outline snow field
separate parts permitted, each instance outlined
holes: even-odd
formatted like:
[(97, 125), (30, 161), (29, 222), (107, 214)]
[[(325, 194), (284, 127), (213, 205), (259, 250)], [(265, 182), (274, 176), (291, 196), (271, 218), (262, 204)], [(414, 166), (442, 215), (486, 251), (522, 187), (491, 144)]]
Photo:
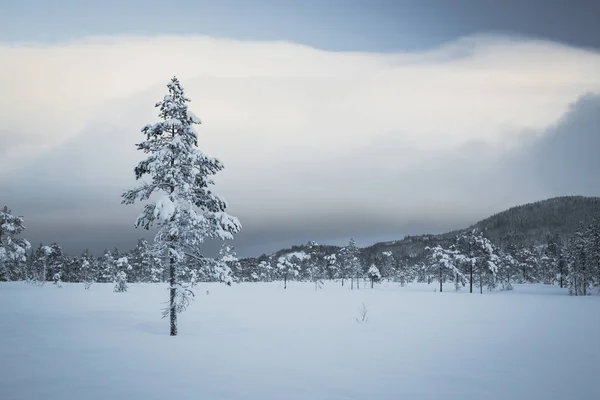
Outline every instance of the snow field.
[[(565, 290), (543, 285), (516, 285), (514, 292), (455, 293), (450, 283), (442, 294), (433, 292), (436, 285), (412, 284), (403, 288), (392, 282), (352, 291), (333, 282), (316, 292), (312, 283), (288, 282), (288, 289), (283, 291), (283, 282), (234, 284), (230, 287), (220, 284), (200, 284), (192, 307), (179, 316), (179, 337), (168, 337), (168, 321), (161, 318), (161, 309), (168, 296), (165, 284), (130, 284), (127, 293), (114, 293), (112, 284), (94, 284), (88, 292), (82, 284), (64, 284), (60, 290), (49, 283), (40, 288), (22, 283), (0, 283), (0, 400), (106, 399), (394, 399), (596, 399), (600, 391), (597, 383), (600, 371), (600, 296), (569, 297)], [(368, 307), (367, 322), (357, 323), (362, 302)]]

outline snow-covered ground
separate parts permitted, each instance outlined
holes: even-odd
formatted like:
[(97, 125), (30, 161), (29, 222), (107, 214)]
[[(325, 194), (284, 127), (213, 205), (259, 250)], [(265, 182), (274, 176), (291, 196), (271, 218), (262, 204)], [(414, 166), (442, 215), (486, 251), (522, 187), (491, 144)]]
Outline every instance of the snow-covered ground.
[[(87, 292), (82, 284), (65, 284), (61, 290), (50, 284), (39, 288), (22, 283), (0, 283), (0, 400), (146, 399), (287, 399), (503, 399), (600, 399), (600, 296), (570, 297), (559, 288), (540, 285), (517, 286), (515, 291), (475, 294), (447, 292), (435, 294), (433, 285), (413, 285), (403, 288), (391, 283), (353, 291), (330, 283), (316, 293), (312, 284), (291, 282), (284, 291), (281, 283), (241, 284), (230, 287), (216, 284), (201, 285), (195, 302), (180, 318), (179, 337), (168, 337), (168, 321), (160, 319), (160, 309), (167, 297), (166, 286), (149, 284), (131, 285), (127, 293), (112, 293), (112, 285), (96, 284)], [(362, 302), (368, 307), (367, 322), (357, 323)]]

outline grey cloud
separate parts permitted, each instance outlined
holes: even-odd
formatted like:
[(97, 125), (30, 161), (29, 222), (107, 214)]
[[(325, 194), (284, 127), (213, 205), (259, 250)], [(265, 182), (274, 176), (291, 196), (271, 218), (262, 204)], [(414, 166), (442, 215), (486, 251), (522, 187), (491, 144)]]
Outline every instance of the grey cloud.
[[(465, 79), (471, 70), (468, 63), (459, 69), (464, 81), (480, 96), (472, 100), (458, 83), (431, 92), (431, 76), (446, 84), (456, 78), (455, 71), (418, 75), (419, 79), (387, 80), (378, 67), (365, 78), (328, 84), (338, 77), (333, 70), (316, 80), (309, 77), (290, 81), (274, 77), (254, 80), (203, 77), (190, 80), (204, 97), (191, 104), (200, 117), (211, 116), (199, 129), (203, 151), (223, 159), (226, 169), (217, 179), (217, 192), (227, 197), (232, 214), (239, 217), (244, 228), (234, 243), (241, 255), (254, 255), (310, 240), (328, 243), (343, 243), (352, 235), (363, 245), (375, 240), (396, 239), (406, 235), (458, 229), (512, 205), (568, 192), (595, 194), (598, 167), (594, 151), (597, 143), (598, 97), (588, 96), (576, 103), (557, 125), (546, 132), (538, 132), (538, 141), (507, 128), (502, 137), (513, 146), (490, 144), (488, 132), (482, 131), (482, 140), (464, 143), (466, 131), (472, 131), (488, 120), (493, 136), (498, 134), (498, 126), (515, 116), (517, 126), (536, 126), (552, 117), (536, 91), (528, 88), (524, 96), (511, 85), (499, 92), (484, 85), (488, 73)], [(135, 184), (132, 170), (140, 156), (134, 146), (141, 138), (139, 121), (150, 122), (157, 118), (151, 104), (164, 93), (164, 86), (138, 84), (101, 104), (94, 104), (82, 129), (59, 147), (42, 154), (21, 169), (0, 176), (0, 201), (26, 217), (27, 235), (33, 243), (59, 241), (72, 254), (87, 248), (95, 252), (115, 246), (125, 249), (133, 246), (138, 236), (150, 237), (151, 233), (135, 230), (132, 224), (142, 205), (124, 206), (120, 204), (121, 193)], [(544, 88), (563, 77), (562, 69), (581, 64), (577, 58), (570, 59), (560, 71), (562, 75), (534, 76), (536, 87)], [(561, 108), (565, 88), (559, 85), (547, 98), (552, 110)], [(576, 92), (579, 86), (590, 86), (585, 70), (568, 74)], [(502, 102), (493, 102), (478, 110), (477, 103), (501, 97)], [(401, 89), (418, 97), (396, 98)], [(207, 251), (213, 251), (219, 243), (208, 243)], [(408, 74), (422, 71), (418, 68), (406, 70)], [(499, 87), (508, 76), (500, 74)], [(445, 141), (444, 146), (436, 146), (436, 140)], [(493, 57), (484, 61), (495, 66)], [(451, 58), (462, 54), (449, 51)], [(519, 69), (516, 61), (509, 70)], [(394, 75), (405, 77), (400, 69)], [(321, 71), (312, 65), (309, 71)], [(276, 107), (286, 101), (287, 107)]]
[[(259, 176), (255, 182), (246, 183), (243, 189), (221, 191), (230, 202), (230, 211), (242, 221), (245, 230), (233, 241), (241, 256), (255, 255), (311, 240), (339, 245), (352, 236), (364, 244), (377, 240), (397, 239), (409, 234), (446, 231), (463, 227), (493, 213), (516, 204), (562, 194), (600, 194), (600, 162), (596, 154), (600, 144), (600, 96), (587, 95), (577, 101), (555, 126), (538, 135), (539, 139), (526, 141), (513, 151), (502, 152), (486, 143), (471, 142), (451, 151), (430, 151), (411, 146), (401, 135), (390, 134), (356, 150), (337, 155), (297, 153), (286, 155), (287, 163), (263, 165), (264, 172), (270, 168), (284, 169), (294, 165), (289, 174)], [(119, 199), (122, 191), (134, 183), (131, 171), (136, 155), (129, 137), (115, 143), (121, 128), (91, 124), (85, 134), (66, 143), (59, 149), (45, 155), (15, 176), (0, 183), (1, 200), (26, 217), (29, 237), (33, 243), (58, 241), (72, 254), (89, 248), (96, 253), (115, 246), (125, 249), (132, 247), (139, 236), (150, 238), (152, 233), (134, 229), (132, 223), (142, 206), (122, 206)], [(105, 165), (122, 161), (122, 175), (104, 176)], [(402, 169), (387, 161), (402, 155), (411, 159)], [(101, 165), (88, 165), (99, 152), (105, 155)], [(213, 253), (220, 244), (207, 242), (207, 253)], [(250, 189), (252, 184), (267, 191), (258, 194)], [(123, 154), (115, 156), (121, 147), (130, 156), (123, 161)]]
[(532, 165), (535, 175), (543, 186), (553, 195), (560, 195), (570, 193), (576, 193), (588, 195), (600, 195), (600, 159), (598, 155), (600, 150), (600, 95), (587, 94), (578, 100), (555, 126), (550, 129), (531, 151)]

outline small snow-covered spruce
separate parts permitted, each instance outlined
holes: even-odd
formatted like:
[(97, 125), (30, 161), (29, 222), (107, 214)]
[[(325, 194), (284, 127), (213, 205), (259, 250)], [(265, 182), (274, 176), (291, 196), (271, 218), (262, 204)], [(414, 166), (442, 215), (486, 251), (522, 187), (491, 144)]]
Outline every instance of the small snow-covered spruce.
[(145, 205), (144, 210), (135, 222), (135, 226), (147, 229), (154, 225), (159, 228), (154, 240), (153, 252), (159, 255), (166, 253), (169, 261), (169, 302), (164, 314), (170, 316), (170, 334), (174, 337), (177, 333), (177, 313), (182, 312), (190, 302), (193, 294), (184, 280), (188, 268), (186, 259), (199, 257), (191, 252), (199, 247), (206, 239), (232, 240), (234, 234), (240, 231), (241, 225), (238, 220), (225, 212), (227, 205), (224, 199), (212, 192), (211, 187), (214, 183), (211, 177), (224, 168), (219, 160), (207, 156), (197, 148), (198, 138), (194, 125), (202, 122), (188, 108), (187, 104), (191, 100), (185, 96), (184, 91), (178, 79), (174, 76), (167, 85), (169, 93), (156, 105), (160, 110), (159, 115), (162, 121), (144, 127), (142, 131), (147, 139), (136, 147), (147, 154), (147, 158), (141, 161), (134, 170), (137, 181), (148, 175), (150, 180), (123, 194), (123, 204), (129, 204), (147, 200), (154, 194), (163, 193), (155, 203)]
[[(84, 281), (84, 287), (86, 290), (90, 289), (90, 288), (94, 282), (95, 281), (92, 275), (92, 274), (84, 272), (83, 283)], [(89, 260), (85, 259), (82, 262), (82, 269), (85, 270), (89, 270), (91, 266), (91, 262)]]
[(125, 272), (124, 271), (120, 271), (116, 274), (115, 281), (114, 292), (126, 292), (128, 288), (127, 285), (127, 276)]
[(89, 289), (96, 280), (95, 275), (95, 263), (93, 258), (87, 249), (81, 256), (81, 268), (80, 266), (81, 274), (81, 280), (84, 284), (85, 290)]
[(62, 288), (61, 272), (56, 272), (53, 276), (54, 286), (55, 284), (57, 288)]
[(26, 239), (18, 237), (25, 229), (23, 216), (14, 216), (6, 205), (0, 211), (0, 281), (15, 280), (19, 278), (19, 266), (21, 266), (27, 261), (27, 252), (32, 247)]
[(130, 265), (127, 257), (121, 257), (117, 260), (116, 264), (119, 271), (117, 273), (115, 277), (115, 283), (114, 292), (126, 292), (128, 288), (127, 283), (127, 272), (125, 271), (130, 271), (133, 267)]
[(241, 265), (234, 250), (233, 246), (224, 243), (220, 250), (218, 260), (221, 269), (215, 278), (215, 280), (223, 282), (229, 285), (234, 281), (238, 283), (241, 279), (242, 274)]
[(377, 283), (381, 281), (381, 274), (379, 270), (375, 264), (371, 265), (367, 273), (368, 276), (371, 282), (371, 288), (375, 287), (374, 286), (374, 283)]

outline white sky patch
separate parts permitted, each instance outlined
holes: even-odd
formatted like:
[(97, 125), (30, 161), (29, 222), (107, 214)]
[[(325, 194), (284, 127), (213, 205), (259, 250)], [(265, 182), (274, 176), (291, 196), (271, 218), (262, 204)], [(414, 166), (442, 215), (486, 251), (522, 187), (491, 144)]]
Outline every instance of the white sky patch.
[[(0, 86), (4, 90), (0, 102), (0, 115), (7, 130), (2, 130), (2, 135), (30, 134), (37, 145), (50, 146), (81, 133), (86, 124), (108, 109), (114, 109), (117, 98), (130, 105), (134, 100), (143, 107), (118, 117), (140, 125), (153, 113), (151, 106), (171, 75), (177, 74), (194, 103), (193, 109), (209, 126), (217, 148), (232, 140), (251, 141), (271, 152), (297, 146), (343, 150), (359, 147), (377, 137), (391, 132), (412, 144), (448, 148), (470, 139), (496, 140), (506, 131), (540, 130), (554, 121), (576, 97), (584, 92), (600, 90), (600, 54), (551, 43), (484, 36), (469, 37), (429, 51), (391, 54), (330, 52), (284, 42), (254, 42), (191, 36), (117, 37), (90, 38), (52, 45), (0, 45)], [(0, 161), (1, 168), (16, 161), (9, 155)], [(237, 155), (246, 151), (245, 146), (230, 146)], [(27, 163), (27, 157), (19, 153), (20, 162)]]

